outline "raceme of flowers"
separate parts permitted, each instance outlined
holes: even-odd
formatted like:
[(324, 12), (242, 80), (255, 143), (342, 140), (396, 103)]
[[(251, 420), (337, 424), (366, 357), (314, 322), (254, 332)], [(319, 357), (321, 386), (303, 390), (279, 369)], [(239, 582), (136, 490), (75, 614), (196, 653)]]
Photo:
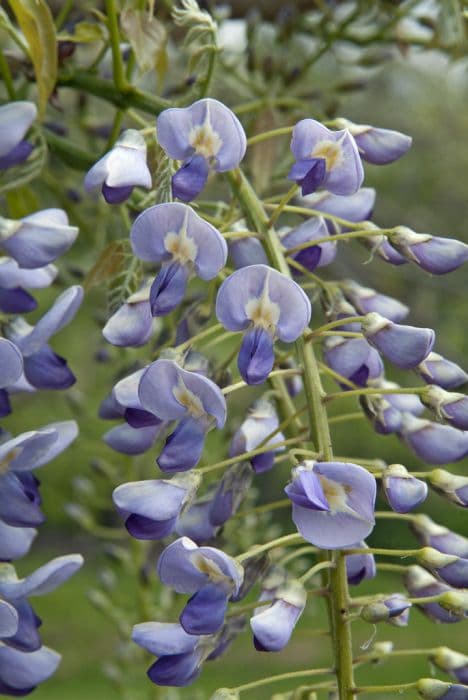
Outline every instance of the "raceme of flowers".
[[(164, 110), (157, 119), (157, 140), (169, 158), (179, 163), (171, 184), (174, 201), (157, 204), (139, 213), (130, 229), (132, 251), (145, 265), (144, 282), (109, 319), (102, 334), (116, 346), (143, 347), (162, 332), (156, 318), (175, 314), (177, 329), (174, 355), (162, 348), (154, 360), (119, 379), (99, 409), (101, 418), (122, 421), (103, 436), (109, 447), (132, 456), (156, 448), (155, 460), (164, 477), (130, 481), (114, 488), (113, 500), (129, 534), (140, 540), (172, 540), (158, 557), (157, 572), (162, 584), (190, 597), (175, 621), (146, 621), (135, 625), (132, 639), (157, 657), (147, 674), (157, 685), (184, 686), (196, 680), (205, 662), (218, 657), (249, 620), (256, 650), (278, 652), (286, 646), (307, 603), (306, 579), (293, 576), (286, 566), (270, 566), (255, 549), (235, 557), (221, 550), (220, 533), (248, 499), (251, 484), (288, 456), (288, 426), (280, 421), (277, 383), (264, 390), (276, 373), (285, 372), (284, 389), (291, 399), (304, 392), (305, 377), (289, 352), (294, 341), (311, 342), (312, 299), (301, 286), (316, 269), (330, 265), (338, 254), (339, 241), (333, 236), (350, 230), (341, 222), (360, 222), (361, 243), (383, 262), (398, 265), (411, 262), (431, 274), (444, 274), (457, 268), (468, 258), (468, 246), (460, 241), (416, 233), (401, 225), (382, 235), (370, 219), (377, 194), (363, 186), (363, 160), (375, 164), (391, 163), (409, 150), (411, 138), (402, 133), (338, 119), (327, 126), (305, 118), (292, 129), (291, 150), (294, 160), (287, 177), (298, 184), (302, 195), (297, 202), (312, 213), (303, 223), (274, 234), (286, 264), (279, 271), (271, 263), (271, 252), (242, 216), (230, 223), (229, 250), (223, 233), (203, 217), (203, 210), (187, 204), (201, 193), (210, 175), (236, 169), (246, 153), (246, 137), (238, 118), (225, 106), (214, 99), (202, 99), (188, 107)], [(435, 351), (435, 331), (404, 323), (411, 309), (399, 301), (350, 279), (322, 287), (322, 301), (330, 330), (321, 339), (324, 372), (330, 372), (342, 393), (364, 390), (359, 399), (364, 414), (379, 435), (395, 434), (422, 460), (439, 466), (468, 455), (468, 403), (464, 394), (451, 392), (468, 381), (464, 370)], [(429, 485), (449, 500), (466, 508), (468, 501), (468, 479), (437, 468), (420, 478), (402, 464), (364, 463), (298, 456), (291, 452), (292, 478), (284, 488), (299, 541), (319, 550), (341, 550), (345, 555), (347, 581), (352, 587), (377, 574), (377, 563), (365, 540), (375, 527), (375, 502), (378, 482), (394, 516), (411, 513), (426, 500)], [(423, 547), (416, 566), (407, 566), (406, 592), (382, 595), (361, 608), (361, 617), (371, 623), (385, 621), (398, 626), (407, 626), (413, 598), (450, 594), (444, 603), (424, 602), (417, 606), (436, 621), (455, 623), (465, 616), (449, 596), (468, 583), (468, 549), (463, 538), (414, 514), (410, 523)], [(203, 302), (196, 279), (208, 283), (217, 319), (236, 352), (241, 385), (261, 385), (262, 393), (242, 421), (227, 429), (231, 439), (224, 472), (205, 485), (205, 465), (210, 456), (204, 448), (208, 433), (229, 427), (231, 385), (214, 372), (211, 361), (193, 350), (201, 329), (191, 311)], [(150, 187), (143, 142), (128, 131), (87, 175), (85, 187), (100, 186), (109, 203), (123, 201), (136, 186)], [(386, 363), (416, 373), (425, 384), (408, 392), (385, 376)], [(258, 608), (236, 616), (236, 604), (259, 584)], [(441, 652), (434, 661), (463, 683), (465, 662), (450, 666)], [(433, 420), (422, 415), (427, 408), (433, 412)]]

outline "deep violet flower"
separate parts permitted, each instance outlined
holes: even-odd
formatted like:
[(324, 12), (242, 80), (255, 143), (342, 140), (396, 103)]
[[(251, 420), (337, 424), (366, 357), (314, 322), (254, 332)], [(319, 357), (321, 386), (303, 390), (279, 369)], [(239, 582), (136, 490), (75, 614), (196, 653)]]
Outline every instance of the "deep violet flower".
[(350, 463), (306, 461), (293, 469), (291, 481), (284, 490), (293, 503), (292, 517), (300, 533), (306, 540), (319, 547), (329, 549), (348, 547), (353, 543), (366, 537), (372, 530), (375, 524), (374, 513), (374, 505), (376, 493), (376, 485), (375, 478), (361, 467)]
[(432, 274), (440, 275), (448, 273), (460, 267), (468, 258), (468, 245), (456, 239), (437, 237), (427, 234), (419, 234), (404, 226), (398, 226), (389, 236), (391, 244), (408, 260), (415, 263), (422, 269)]
[[(319, 267), (323, 267), (331, 263), (335, 259), (337, 250), (336, 243), (329, 234), (325, 221), (322, 217), (312, 217), (296, 228), (288, 231), (281, 238), (281, 244), (288, 250), (300, 245), (311, 242), (311, 245), (302, 249), (291, 255), (291, 259), (295, 261), (310, 271)], [(315, 245), (312, 244), (315, 239), (327, 238), (330, 237), (330, 241), (325, 241)], [(294, 274), (301, 274), (301, 272), (293, 266), (291, 266)]]
[(435, 341), (435, 334), (433, 330), (428, 328), (418, 328), (411, 326), (397, 324), (385, 318), (378, 313), (373, 312), (366, 315), (361, 325), (365, 338), (396, 366), (405, 369), (416, 367), (421, 362), (425, 359), (431, 350)]
[(265, 265), (253, 265), (237, 270), (225, 280), (219, 289), (216, 304), (216, 314), (218, 319), (228, 331), (247, 331), (243, 337), (238, 360), (238, 365), (241, 376), (249, 384), (260, 384), (266, 380), (274, 365), (274, 352), (273, 345), (276, 338), (289, 343), (297, 339), (308, 325), (311, 314), (311, 304), (303, 290), (293, 281), (284, 275)]
[(170, 312), (182, 301), (189, 277), (194, 274), (204, 280), (213, 279), (225, 265), (227, 256), (227, 244), (217, 229), (197, 215), (188, 205), (170, 202), (153, 206), (140, 214), (134, 223), (130, 234), (132, 247), (136, 256), (144, 261), (162, 263), (162, 267), (151, 287), (150, 294), (150, 307), (153, 316), (161, 316)]
[(291, 150), (296, 160), (288, 175), (288, 179), (295, 181), (301, 185), (303, 195), (311, 194), (321, 186), (336, 195), (352, 195), (358, 191), (364, 178), (364, 173), (360, 155), (355, 140), (347, 129), (339, 131), (331, 131), (318, 122), (312, 119), (304, 119), (297, 123), (293, 130), (291, 145)]
[(65, 211), (57, 208), (52, 208), (39, 211), (18, 220), (5, 219), (0, 217), (0, 247), (4, 252), (15, 260), (21, 268), (30, 269), (42, 268), (52, 262), (68, 250), (74, 242), (78, 234), (78, 228), (69, 224), (67, 215)]
[(343, 129), (348, 129), (354, 138), (356, 142), (362, 159), (370, 163), (380, 165), (391, 163), (403, 156), (410, 149), (412, 142), (412, 138), (400, 132), (383, 128), (379, 128), (368, 125), (356, 124), (344, 118), (338, 118), (334, 122), (337, 127)]
[(192, 595), (180, 616), (180, 622), (185, 631), (192, 635), (211, 634), (221, 629), (229, 597), (238, 592), (243, 580), (243, 570), (240, 564), (220, 550), (212, 547), (199, 547), (187, 537), (182, 537), (171, 544), (162, 552), (157, 565), (158, 574), (163, 583), (172, 587), (179, 593), (187, 593)]
[(137, 131), (133, 129), (127, 129), (109, 151), (87, 173), (84, 182), (84, 186), (87, 193), (100, 187), (105, 200), (110, 204), (118, 204), (126, 200), (131, 194), (135, 186), (141, 186), (150, 189), (152, 184), (151, 175), (146, 162), (146, 144), (143, 136)]
[(175, 430), (169, 436), (157, 460), (158, 465), (164, 472), (185, 471), (195, 466), (198, 462), (202, 454), (206, 433), (213, 427), (223, 428), (226, 418), (226, 404), (224, 396), (216, 384), (209, 379), (195, 372), (190, 372), (180, 367), (173, 360), (159, 359), (144, 370), (139, 383), (139, 399), (143, 408), (162, 420), (175, 420), (179, 421)]
[[(325, 363), (333, 370), (358, 386), (365, 386), (371, 380), (381, 377), (384, 371), (383, 363), (378, 351), (374, 348), (363, 338), (345, 338), (338, 336), (326, 337), (323, 347)], [(343, 383), (342, 388), (349, 388), (349, 386)]]
[(237, 167), (244, 156), (246, 149), (246, 137), (243, 127), (232, 111), (219, 101), (209, 98), (199, 100), (187, 108), (171, 108), (162, 112), (157, 119), (157, 140), (170, 158), (182, 161), (182, 166), (173, 177), (172, 182), (173, 196), (186, 201), (194, 199), (202, 190), (206, 183), (210, 169), (220, 172), (225, 172)]
[(148, 480), (125, 483), (117, 487), (113, 493), (113, 500), (119, 511), (125, 518), (125, 525), (129, 533), (137, 539), (152, 540), (162, 539), (171, 533), (182, 510), (194, 496), (200, 481), (200, 477), (195, 471), (187, 474), (177, 475), (170, 480)]
[(50, 286), (57, 274), (57, 270), (54, 265), (48, 265), (42, 268), (32, 269), (24, 269), (19, 267), (17, 262), (13, 259), (8, 257), (0, 258), (0, 310), (8, 314), (27, 313), (37, 308), (37, 303), (35, 299), (25, 288), (44, 288)]
[[(278, 428), (279, 420), (274, 405), (266, 399), (262, 398), (255, 402), (249, 411), (248, 417), (242, 424), (233, 437), (230, 448), (229, 455), (231, 457), (253, 450), (271, 433)], [(273, 466), (274, 455), (277, 451), (281, 451), (284, 447), (276, 448), (275, 444), (284, 440), (284, 436), (281, 432), (277, 432), (269, 441), (265, 447), (271, 447), (271, 449), (261, 454), (253, 456), (250, 461), (254, 470), (258, 473), (264, 472), (270, 470)]]
[(5, 169), (24, 162), (29, 156), (33, 149), (32, 145), (24, 138), (27, 132), (36, 118), (37, 114), (37, 109), (34, 103), (26, 101), (17, 101), (0, 106), (0, 170)]

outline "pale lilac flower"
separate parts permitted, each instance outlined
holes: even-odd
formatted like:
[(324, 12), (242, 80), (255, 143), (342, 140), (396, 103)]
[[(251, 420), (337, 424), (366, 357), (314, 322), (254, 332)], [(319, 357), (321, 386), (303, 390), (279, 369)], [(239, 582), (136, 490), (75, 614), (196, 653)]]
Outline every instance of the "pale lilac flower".
[(123, 305), (118, 308), (108, 320), (102, 331), (104, 338), (110, 343), (116, 346), (127, 347), (139, 347), (147, 343), (151, 336), (153, 331), (153, 317), (151, 313), (150, 294), (150, 283), (144, 283), (140, 289), (129, 296)]
[[(271, 433), (278, 428), (279, 420), (274, 405), (266, 399), (262, 398), (255, 402), (249, 411), (248, 417), (242, 424), (233, 437), (230, 448), (229, 455), (231, 457), (253, 450)], [(253, 468), (258, 474), (270, 470), (273, 466), (275, 453), (284, 449), (284, 447), (276, 448), (275, 444), (281, 442), (285, 439), (281, 432), (277, 432), (264, 447), (271, 447), (261, 454), (253, 456), (250, 460)]]
[(435, 334), (433, 330), (428, 328), (420, 328), (397, 324), (385, 318), (378, 313), (374, 312), (367, 314), (363, 320), (361, 326), (365, 338), (396, 366), (405, 369), (416, 367), (421, 362), (425, 359), (431, 350), (435, 341)]
[(143, 136), (137, 131), (133, 129), (127, 129), (114, 145), (111, 150), (102, 157), (88, 172), (84, 181), (84, 187), (87, 192), (100, 188), (106, 201), (111, 204), (117, 204), (126, 200), (131, 194), (135, 186), (141, 186), (150, 189), (152, 184), (151, 175), (146, 162), (146, 144)]
[(435, 384), (447, 390), (453, 389), (467, 382), (468, 376), (465, 371), (456, 364), (448, 360), (435, 352), (431, 352), (415, 369), (415, 370), (427, 384)]
[(311, 307), (308, 297), (296, 283), (284, 275), (265, 265), (253, 265), (238, 270), (225, 280), (219, 289), (216, 304), (216, 314), (218, 319), (228, 331), (248, 331), (244, 334), (238, 359), (238, 365), (241, 376), (249, 384), (260, 384), (266, 380), (274, 364), (274, 342), (277, 338), (285, 342), (291, 343), (299, 337), (310, 321)]
[[(450, 592), (451, 588), (447, 585), (439, 581), (427, 571), (420, 566), (412, 565), (407, 568), (403, 578), (406, 588), (411, 596), (415, 598), (424, 598)], [(444, 608), (436, 601), (431, 603), (426, 603), (416, 604), (426, 615), (437, 622), (448, 623), (455, 623), (460, 621), (465, 618), (463, 614), (457, 614)]]
[(292, 579), (279, 586), (266, 596), (262, 594), (258, 603), (271, 599), (271, 606), (259, 606), (250, 620), (250, 624), (254, 637), (255, 648), (259, 651), (270, 651), (275, 652), (280, 651), (288, 644), (294, 628), (306, 605), (307, 594), (302, 584), (297, 580)]
[(292, 480), (284, 490), (293, 503), (292, 517), (300, 533), (306, 540), (319, 547), (327, 549), (335, 549), (349, 546), (353, 543), (366, 537), (372, 530), (375, 524), (374, 513), (374, 505), (376, 493), (376, 485), (375, 478), (361, 467), (350, 463), (306, 461), (292, 470)]
[[(291, 255), (291, 258), (310, 271), (312, 271), (317, 268), (327, 266), (336, 258), (337, 246), (332, 237), (327, 241), (314, 245), (313, 244), (314, 239), (328, 238), (329, 234), (325, 221), (322, 217), (312, 217), (296, 228), (288, 231), (281, 238), (281, 242), (285, 249), (288, 250), (305, 243), (311, 243), (311, 245)], [(301, 272), (291, 265), (293, 274), (301, 275)]]
[(202, 191), (206, 183), (210, 169), (220, 172), (228, 171), (237, 167), (244, 156), (246, 149), (246, 137), (243, 127), (232, 111), (219, 101), (209, 98), (199, 100), (187, 108), (171, 108), (162, 112), (157, 119), (157, 140), (169, 157), (182, 162), (182, 166), (172, 178), (173, 196), (188, 202), (193, 199)]
[(209, 379), (195, 372), (190, 372), (180, 367), (172, 360), (161, 359), (149, 365), (142, 374), (139, 385), (139, 399), (143, 408), (164, 421), (175, 420), (179, 421), (175, 430), (169, 436), (157, 460), (158, 464), (163, 471), (185, 471), (197, 465), (202, 453), (206, 434), (214, 426), (222, 428), (226, 419), (226, 404), (224, 396), (216, 384)]
[(468, 398), (465, 394), (449, 392), (435, 385), (429, 385), (422, 396), (424, 404), (432, 409), (435, 413), (438, 419), (448, 423), (454, 427), (463, 430), (468, 430)]
[(397, 226), (389, 236), (391, 244), (408, 260), (414, 262), (422, 269), (432, 274), (440, 275), (448, 273), (460, 267), (468, 258), (468, 245), (455, 239), (438, 237), (427, 234), (419, 234), (404, 226)]
[(150, 301), (152, 316), (161, 316), (170, 312), (182, 301), (189, 278), (193, 274), (204, 280), (212, 280), (225, 265), (227, 256), (227, 244), (217, 229), (200, 217), (188, 205), (170, 202), (153, 206), (140, 214), (133, 225), (130, 236), (133, 251), (138, 258), (147, 262), (163, 263), (160, 271), (153, 283), (150, 292)]
[(385, 470), (382, 475), (382, 485), (387, 500), (392, 510), (398, 513), (406, 513), (411, 511), (426, 500), (428, 492), (428, 488), (425, 482), (409, 474), (406, 468), (400, 464), (391, 464)]
[(463, 507), (468, 507), (468, 477), (460, 475), (453, 474), (445, 470), (439, 468), (431, 471), (428, 476), (428, 480), (430, 484), (438, 493), (447, 498), (452, 502)]
[(389, 320), (398, 323), (404, 320), (407, 316), (409, 312), (409, 308), (397, 300), (389, 296), (382, 294), (371, 288), (364, 287), (360, 285), (352, 280), (347, 280), (341, 285), (345, 295), (360, 314), (366, 314), (372, 312), (377, 312)]
[(468, 684), (468, 656), (455, 651), (446, 647), (439, 647), (431, 654), (430, 659), (436, 666), (450, 675), (463, 684)]
[(31, 269), (42, 268), (52, 262), (68, 250), (74, 242), (78, 234), (78, 228), (69, 225), (67, 213), (60, 209), (52, 208), (40, 211), (18, 220), (5, 219), (0, 217), (0, 248), (17, 262), (21, 268)]
[(339, 118), (335, 120), (336, 126), (343, 129), (348, 129), (353, 136), (357, 144), (362, 159), (370, 163), (380, 165), (391, 163), (403, 156), (410, 149), (412, 142), (412, 138), (400, 132), (383, 128), (379, 128), (368, 125), (356, 124), (344, 118)]
[(137, 539), (150, 540), (156, 540), (164, 538), (173, 531), (178, 517), (182, 510), (193, 498), (201, 479), (197, 473), (192, 473), (174, 476), (171, 480), (148, 480), (131, 482), (122, 484), (115, 489), (112, 497), (120, 513), (125, 519), (125, 526), (130, 534)]
[(5, 645), (0, 645), (0, 693), (15, 696), (23, 696), (33, 691), (35, 687), (49, 678), (56, 670), (62, 657), (50, 648), (43, 646), (38, 650), (26, 653)]
[(318, 122), (312, 119), (304, 119), (297, 123), (293, 130), (291, 145), (291, 150), (296, 160), (288, 175), (288, 179), (296, 181), (302, 188), (302, 194), (307, 195), (312, 193), (321, 186), (336, 195), (352, 195), (358, 191), (363, 181), (364, 173), (361, 160), (355, 140), (347, 129), (339, 131), (331, 131)]
[(385, 396), (371, 395), (369, 396), (361, 396), (359, 400), (364, 412), (370, 420), (376, 432), (380, 434), (385, 435), (397, 432), (401, 425), (401, 413), (389, 402)]
[(170, 586), (180, 593), (192, 594), (180, 616), (180, 622), (185, 631), (192, 635), (211, 634), (218, 631), (223, 625), (225, 613), (230, 596), (237, 593), (243, 581), (243, 570), (240, 564), (220, 550), (212, 547), (199, 547), (187, 537), (182, 537), (174, 542), (165, 549), (158, 560), (157, 570), (162, 583)]
[[(370, 553), (364, 554), (349, 554), (345, 556), (347, 579), (349, 585), (358, 585), (363, 579), (371, 579), (375, 577), (377, 573), (374, 556)], [(348, 547), (351, 549), (357, 548), (362, 549), (367, 549), (368, 547), (364, 541), (360, 541), (352, 544)]]
[[(364, 187), (359, 189), (356, 193), (345, 197), (325, 191), (316, 192), (299, 199), (300, 205), (344, 219), (351, 222), (358, 222), (365, 221), (370, 218), (375, 204), (376, 192), (373, 188)], [(334, 225), (330, 220), (327, 220), (329, 227), (333, 229)]]
[(0, 170), (8, 168), (26, 161), (33, 149), (32, 145), (25, 139), (26, 134), (31, 126), (37, 115), (37, 109), (34, 103), (26, 101), (16, 101), (4, 105), (0, 107)]
[(402, 413), (401, 436), (419, 458), (430, 464), (446, 464), (463, 459), (468, 453), (468, 432), (458, 430), (450, 426), (432, 422), (426, 419), (420, 419), (409, 413)]
[[(359, 386), (366, 386), (369, 381), (381, 377), (384, 371), (383, 362), (378, 352), (363, 338), (345, 338), (338, 336), (325, 338), (324, 346), (324, 360), (329, 367), (342, 376)], [(343, 390), (350, 387), (345, 384), (341, 384)]]

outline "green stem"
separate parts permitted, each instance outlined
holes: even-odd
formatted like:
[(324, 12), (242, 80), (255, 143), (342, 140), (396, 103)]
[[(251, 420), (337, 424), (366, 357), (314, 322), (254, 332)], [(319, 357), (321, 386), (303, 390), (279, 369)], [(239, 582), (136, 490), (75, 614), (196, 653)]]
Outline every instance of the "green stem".
[[(357, 238), (380, 235), (385, 235), (392, 232), (394, 229), (365, 229), (361, 230), (344, 233), (334, 234), (332, 238), (329, 236), (315, 239), (298, 245), (288, 250), (286, 255), (288, 256), (305, 249), (319, 244), (337, 240), (349, 240)], [(284, 207), (285, 209), (289, 209), (289, 207)]]
[(276, 208), (273, 212), (269, 220), (269, 225), (271, 228), (275, 224), (279, 217), (282, 213), (285, 207), (292, 198), (296, 195), (298, 188), (297, 184), (294, 184), (285, 194), (281, 199)]
[[(304, 678), (319, 675), (333, 674), (333, 669), (322, 668), (320, 669), (316, 669), (284, 673), (265, 678), (230, 689), (234, 692), (237, 691), (238, 693), (265, 685), (275, 684), (278, 682), (285, 680), (292, 680), (298, 678)], [(320, 685), (315, 687), (328, 687), (328, 682), (326, 686)]]
[[(339, 551), (327, 554), (327, 560), (336, 564), (336, 568), (330, 569), (330, 595), (327, 600), (331, 627), (340, 700), (352, 700), (354, 681), (353, 675), (351, 625), (346, 617), (348, 594), (347, 576), (344, 556)], [(308, 407), (310, 437), (318, 448), (323, 459), (329, 461), (333, 459), (330, 434), (326, 410), (322, 400), (325, 394), (321, 382), (319, 370), (312, 344), (306, 344), (301, 336), (296, 342), (296, 349), (303, 368), (303, 378)], [(264, 235), (264, 243), (270, 264), (286, 276), (291, 277), (290, 269), (277, 234), (271, 226), (264, 207), (241, 171), (237, 170), (227, 174), (231, 188), (245, 215), (249, 226)], [(286, 205), (283, 210), (295, 209)]]
[(419, 556), (421, 549), (403, 549), (371, 548), (351, 548), (346, 550), (346, 554), (373, 554), (394, 557), (400, 557), (402, 558), (412, 556)]
[(105, 0), (105, 3), (112, 54), (113, 76), (115, 86), (119, 92), (126, 92), (127, 84), (120, 45), (120, 35), (115, 0)]
[(303, 585), (311, 578), (322, 570), (331, 569), (335, 568), (336, 564), (331, 561), (321, 561), (312, 567), (298, 579)]
[(303, 541), (302, 536), (297, 532), (277, 538), (262, 545), (253, 546), (252, 548), (236, 557), (236, 561), (241, 562), (251, 557), (274, 548), (285, 546)]
[(16, 99), (16, 93), (12, 76), (8, 62), (5, 56), (3, 51), (0, 51), (0, 72), (2, 75), (8, 95), (11, 101)]
[(364, 413), (360, 412), (354, 412), (352, 413), (336, 416), (329, 418), (329, 424), (334, 424), (356, 420), (365, 418)]
[[(282, 127), (257, 134), (247, 140), (247, 145), (250, 146), (278, 136), (287, 135), (292, 133), (293, 128), (291, 125), (286, 127)], [(239, 111), (239, 107), (238, 109), (235, 111)]]
[[(353, 229), (362, 229), (363, 222), (352, 222), (337, 216), (309, 208), (292, 205), (285, 205), (284, 210), (290, 213), (295, 213), (310, 217), (320, 216), (326, 219), (330, 219), (340, 225)], [(275, 209), (277, 205), (266, 203), (264, 207), (268, 210)], [(380, 230), (371, 229), (372, 233), (366, 234), (367, 235), (375, 235), (380, 234)], [(324, 241), (330, 241), (329, 236)], [(341, 236), (343, 234), (336, 234)], [(360, 235), (363, 235), (361, 231)]]
[[(283, 377), (296, 376), (302, 374), (300, 370), (293, 368), (289, 369), (278, 369), (271, 371), (269, 376), (273, 378), (276, 377)], [(222, 389), (222, 393), (225, 395), (229, 394), (239, 389), (251, 386), (242, 380), (234, 384), (226, 386)]]
[(365, 317), (361, 315), (357, 316), (351, 316), (336, 320), (328, 323), (313, 330), (311, 334), (307, 337), (307, 341), (312, 336), (318, 335), (324, 332), (338, 327), (344, 325), (363, 321)]
[(421, 395), (428, 391), (425, 385), (424, 387), (411, 387), (405, 388), (401, 387), (397, 389), (367, 388), (348, 390), (344, 392), (339, 392), (327, 394), (324, 398), (325, 402), (340, 398), (367, 395), (376, 395), (399, 394), (406, 394)]
[(405, 690), (414, 688), (417, 686), (417, 682), (411, 682), (413, 683), (399, 684), (390, 685), (374, 686), (370, 686), (358, 687), (353, 689), (354, 693), (358, 694), (373, 693), (387, 693), (392, 692), (399, 693)]
[[(263, 447), (248, 451), (214, 464), (202, 467), (197, 470), (200, 474), (204, 474), (246, 460), (248, 460), (253, 457), (271, 450), (271, 446), (265, 445)], [(302, 439), (299, 435), (285, 440), (281, 442), (275, 443), (275, 449), (298, 442)]]

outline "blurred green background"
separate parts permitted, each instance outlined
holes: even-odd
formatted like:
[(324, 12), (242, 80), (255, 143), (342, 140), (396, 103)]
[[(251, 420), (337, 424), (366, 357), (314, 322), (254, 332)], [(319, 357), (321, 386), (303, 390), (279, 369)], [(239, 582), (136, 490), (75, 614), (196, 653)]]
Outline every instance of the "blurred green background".
[[(80, 438), (65, 454), (40, 472), (47, 524), (42, 527), (30, 555), (18, 564), (19, 573), (26, 573), (53, 556), (80, 550), (87, 560), (82, 570), (57, 592), (37, 600), (36, 608), (43, 621), (43, 641), (64, 655), (58, 674), (35, 693), (37, 700), (100, 698), (111, 699), (119, 697), (109, 678), (113, 654), (117, 652), (125, 665), (130, 699), (157, 698), (170, 700), (172, 691), (155, 689), (146, 679), (141, 661), (134, 661), (112, 623), (91, 606), (86, 593), (107, 581), (113, 566), (105, 536), (100, 543), (76, 524), (64, 510), (65, 503), (76, 502), (80, 489), (87, 489), (86, 478), (95, 482), (101, 522), (108, 526), (117, 524), (111, 504), (111, 488), (92, 465), (101, 459), (123, 475), (129, 472), (128, 460), (110, 451), (99, 438), (110, 425), (96, 419), (98, 405), (115, 381), (116, 368), (124, 355), (129, 365), (139, 353), (108, 348), (108, 361), (96, 362), (96, 356), (104, 347), (100, 332), (103, 320), (103, 293), (92, 291), (74, 323), (54, 340), (54, 350), (66, 356), (78, 379), (76, 386), (65, 395), (41, 392), (38, 396), (19, 396), (14, 399), (14, 414), (5, 421), (5, 427), (15, 433), (73, 416), (80, 424)], [(402, 223), (418, 231), (468, 240), (466, 221), (468, 214), (467, 178), (468, 158), (467, 63), (462, 61), (453, 66), (437, 52), (427, 52), (417, 60), (407, 61), (403, 55), (376, 72), (365, 93), (351, 93), (343, 98), (340, 113), (353, 121), (397, 129), (413, 135), (414, 147), (401, 161), (385, 167), (366, 166), (366, 185), (378, 188), (374, 221), (386, 227)], [(399, 298), (411, 307), (410, 323), (437, 329), (437, 350), (467, 368), (468, 335), (465, 328), (468, 311), (466, 268), (442, 278), (433, 278), (410, 265), (395, 269), (377, 259), (368, 265), (368, 254), (358, 246), (343, 244), (331, 274), (350, 277)], [(288, 648), (280, 654), (257, 654), (244, 634), (221, 660), (205, 666), (199, 690), (184, 689), (180, 696), (185, 699), (208, 698), (215, 687), (239, 684), (268, 674), (331, 663), (327, 638), (313, 633), (325, 625), (323, 601), (312, 601)], [(429, 622), (417, 611), (413, 611), (410, 627), (401, 629), (382, 624), (376, 630), (362, 622), (354, 623), (355, 652), (375, 634), (374, 642), (391, 639), (400, 647), (446, 645), (467, 652), (466, 623), (442, 627)], [(377, 438), (366, 422), (335, 426), (334, 437), (339, 455), (377, 457), (416, 469), (421, 465), (395, 437)], [(432, 673), (427, 663), (416, 657), (389, 661), (385, 665), (358, 671), (358, 683), (406, 682)], [(427, 511), (435, 520), (468, 536), (468, 523), (464, 512), (431, 495)], [(402, 547), (413, 542), (405, 528), (391, 523), (380, 523), (369, 542), (383, 546)], [(123, 609), (134, 610), (137, 593), (133, 571), (119, 571), (113, 594)], [(261, 486), (263, 499), (277, 498), (289, 470), (284, 464), (276, 471), (263, 476)], [(397, 577), (387, 574), (359, 587), (359, 595), (371, 590), (402, 590)], [(75, 256), (91, 263), (89, 233), (76, 245)], [(246, 698), (269, 698), (274, 691), (269, 687), (246, 693)], [(211, 443), (216, 454), (224, 454), (225, 445), (213, 438)], [(413, 384), (416, 377), (394, 374), (402, 383)], [(63, 274), (70, 280), (78, 279), (71, 264)], [(162, 594), (152, 579), (150, 595), (156, 598)], [(144, 456), (144, 468), (151, 470), (153, 453)], [(57, 292), (48, 290), (41, 298), (45, 305)], [(247, 392), (237, 401), (246, 406), (251, 395)], [(463, 474), (467, 465), (460, 463), (455, 470)], [(273, 690), (288, 690), (289, 684)]]

